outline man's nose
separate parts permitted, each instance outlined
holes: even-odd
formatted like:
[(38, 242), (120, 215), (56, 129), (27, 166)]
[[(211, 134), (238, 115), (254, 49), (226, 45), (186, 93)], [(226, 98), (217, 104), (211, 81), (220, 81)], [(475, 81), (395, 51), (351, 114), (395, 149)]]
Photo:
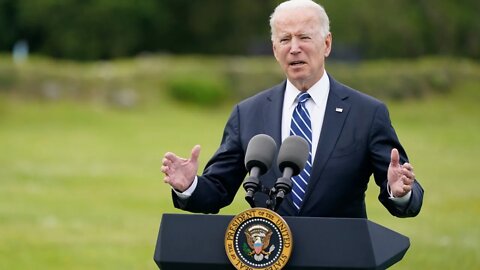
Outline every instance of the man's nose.
[(290, 53), (293, 54), (297, 54), (301, 52), (300, 45), (300, 43), (298, 39), (296, 38), (292, 38), (291, 42)]

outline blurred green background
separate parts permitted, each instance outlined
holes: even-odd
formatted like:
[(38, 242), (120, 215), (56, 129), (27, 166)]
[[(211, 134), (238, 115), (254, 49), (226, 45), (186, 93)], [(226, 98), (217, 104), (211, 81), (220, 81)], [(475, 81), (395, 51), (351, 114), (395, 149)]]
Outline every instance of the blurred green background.
[[(160, 165), (164, 153), (170, 150), (186, 157), (195, 143), (203, 145), (200, 160), (202, 169), (219, 144), (223, 128), (234, 103), (280, 81), (285, 77), (271, 55), (268, 16), (279, 1), (233, 0), (92, 1), (56, 0), (0, 0), (0, 269), (155, 269), (153, 253), (162, 213), (179, 212), (172, 206), (169, 187), (163, 183)], [(404, 259), (391, 269), (480, 269), (480, 194), (478, 155), (480, 148), (480, 2), (476, 1), (413, 1), (373, 0), (366, 2), (336, 0), (322, 1), (329, 15), (334, 38), (332, 55), (327, 62), (327, 71), (340, 81), (383, 100), (388, 104), (393, 123), (425, 190), (424, 207), (419, 216), (411, 219), (400, 219), (390, 216), (377, 200), (378, 188), (372, 183), (367, 193), (367, 208), (371, 220), (410, 237), (411, 246)], [(241, 189), (234, 203), (220, 214), (234, 214), (248, 208)]]

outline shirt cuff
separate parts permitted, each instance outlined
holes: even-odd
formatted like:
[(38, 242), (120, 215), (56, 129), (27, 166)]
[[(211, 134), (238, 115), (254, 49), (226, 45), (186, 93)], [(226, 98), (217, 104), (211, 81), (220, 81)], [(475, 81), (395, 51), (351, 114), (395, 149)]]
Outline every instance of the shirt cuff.
[(410, 190), (408, 193), (401, 197), (394, 197), (393, 194), (390, 189), (389, 185), (387, 183), (387, 191), (389, 195), (389, 199), (396, 203), (396, 204), (400, 206), (404, 206), (408, 204), (409, 200), (410, 200), (412, 191)]
[(188, 189), (183, 192), (180, 192), (174, 189), (172, 189), (176, 194), (179, 198), (184, 199), (188, 199), (192, 195), (195, 190), (198, 183), (198, 179), (196, 175), (192, 183)]

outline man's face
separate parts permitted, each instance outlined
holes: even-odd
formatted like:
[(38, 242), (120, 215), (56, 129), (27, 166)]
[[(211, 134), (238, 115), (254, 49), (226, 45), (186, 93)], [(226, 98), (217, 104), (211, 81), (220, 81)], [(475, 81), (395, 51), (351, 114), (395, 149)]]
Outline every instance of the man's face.
[(284, 10), (277, 13), (274, 23), (274, 34), (272, 42), (273, 46), (273, 51), (276, 59), (284, 71), (289, 80), (301, 91), (306, 91), (322, 77), (324, 69), (324, 59), (329, 55), (332, 41), (330, 32), (326, 38), (322, 37), (319, 27), (319, 19), (311, 9), (304, 8), (302, 9)]

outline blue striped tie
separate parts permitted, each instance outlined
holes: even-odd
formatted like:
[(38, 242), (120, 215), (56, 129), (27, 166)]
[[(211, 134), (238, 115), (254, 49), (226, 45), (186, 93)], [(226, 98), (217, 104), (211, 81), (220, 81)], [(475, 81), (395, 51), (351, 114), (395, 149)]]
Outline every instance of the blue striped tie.
[(312, 149), (312, 136), (311, 121), (309, 113), (305, 105), (306, 101), (310, 99), (310, 95), (306, 92), (298, 95), (297, 99), (298, 103), (293, 113), (292, 118), (290, 131), (290, 135), (295, 135), (303, 137), (307, 141), (309, 145), (309, 156), (307, 162), (303, 171), (301, 171), (299, 175), (292, 177), (293, 185), (292, 196), (295, 207), (299, 210), (302, 205), (310, 174), (312, 167), (311, 153)]

